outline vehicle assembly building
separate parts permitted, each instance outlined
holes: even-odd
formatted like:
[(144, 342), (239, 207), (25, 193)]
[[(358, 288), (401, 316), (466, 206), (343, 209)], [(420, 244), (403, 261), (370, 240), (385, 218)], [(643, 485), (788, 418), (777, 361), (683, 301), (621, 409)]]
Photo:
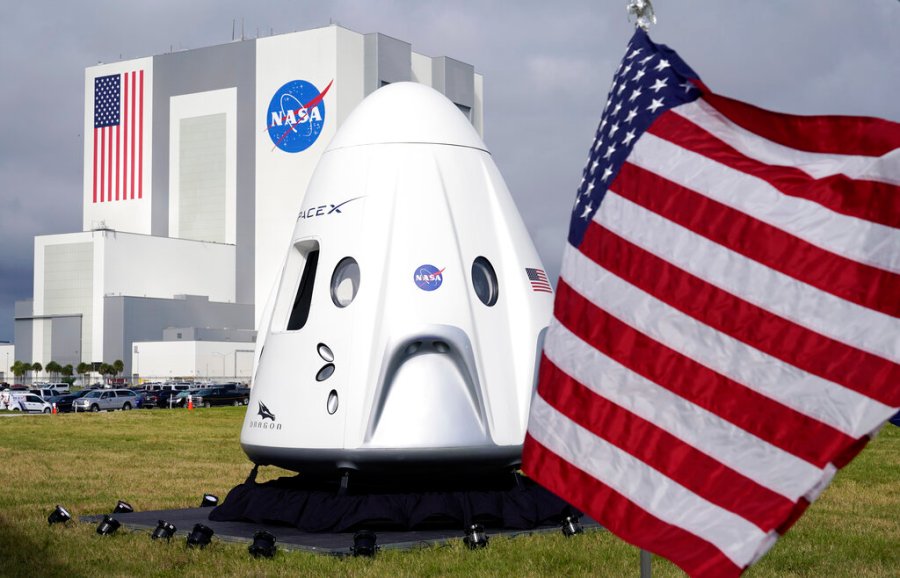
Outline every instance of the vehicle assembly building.
[(341, 209), (334, 206), (306, 206), (302, 200), (314, 168), (338, 128), (366, 95), (387, 84), (408, 80), (431, 86), (448, 97), (470, 121), (480, 136), (483, 132), (483, 83), (473, 66), (447, 57), (429, 57), (412, 51), (410, 44), (378, 33), (362, 34), (334, 25), (321, 28), (94, 66), (85, 69), (82, 232), (34, 238), (34, 300), (17, 302), (15, 316), (15, 360), (73, 364), (124, 360), (126, 374), (150, 377), (249, 377), (252, 365), (254, 331), (271, 288), (278, 275), (298, 216), (310, 218)]

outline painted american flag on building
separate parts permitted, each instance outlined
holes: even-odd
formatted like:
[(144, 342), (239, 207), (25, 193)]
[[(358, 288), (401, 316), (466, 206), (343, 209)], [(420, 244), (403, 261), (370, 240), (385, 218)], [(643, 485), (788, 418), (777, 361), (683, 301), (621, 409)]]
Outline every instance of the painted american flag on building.
[(144, 115), (144, 70), (96, 77), (94, 81), (94, 122), (92, 168), (93, 202), (98, 203), (142, 198)]
[(764, 554), (900, 406), (900, 125), (885, 120), (855, 117), (800, 117), (770, 112), (711, 93), (678, 55), (637, 30), (617, 71), (578, 192), (525, 443), (523, 467), (526, 473), (631, 543), (672, 560), (692, 576), (735, 576)]

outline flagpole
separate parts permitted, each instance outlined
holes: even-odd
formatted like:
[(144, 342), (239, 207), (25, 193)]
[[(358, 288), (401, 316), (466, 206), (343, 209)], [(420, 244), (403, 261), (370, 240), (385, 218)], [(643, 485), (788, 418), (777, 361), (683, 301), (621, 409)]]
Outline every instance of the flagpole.
[(652, 570), (651, 566), (652, 560), (652, 554), (644, 549), (640, 549), (640, 578), (651, 578)]
[[(633, 15), (635, 26), (641, 28), (646, 32), (652, 24), (656, 23), (656, 18), (652, 4), (650, 0), (629, 0), (626, 9), (630, 23)], [(652, 574), (652, 554), (644, 549), (640, 549), (640, 578), (651, 578)]]

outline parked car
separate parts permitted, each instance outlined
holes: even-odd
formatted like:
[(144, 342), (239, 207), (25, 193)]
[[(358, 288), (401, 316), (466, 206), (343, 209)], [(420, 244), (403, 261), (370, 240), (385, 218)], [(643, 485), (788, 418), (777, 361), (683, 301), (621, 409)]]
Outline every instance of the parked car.
[(169, 383), (165, 384), (156, 384), (148, 385), (147, 390), (155, 392), (164, 391), (187, 391), (191, 389), (191, 385), (188, 383)]
[(53, 383), (49, 384), (48, 388), (54, 389), (62, 393), (70, 393), (70, 384), (63, 382), (59, 382), (57, 383)]
[(136, 396), (136, 408), (144, 408), (146, 404), (146, 399), (147, 393), (146, 389), (133, 387), (129, 389), (134, 392)]
[[(154, 406), (160, 408), (168, 408), (173, 406), (175, 397), (181, 392), (173, 389), (167, 389), (149, 393), (148, 394), (146, 400), (147, 407)], [(172, 400), (172, 405), (169, 404), (171, 398)]]
[(13, 411), (23, 411), (29, 413), (44, 413), (49, 414), (52, 410), (52, 406), (40, 397), (31, 393), (13, 393), (11, 396), (11, 401), (9, 409)]
[(110, 389), (106, 390), (94, 390), (73, 402), (74, 411), (91, 411), (96, 412), (102, 410), (129, 410), (136, 407), (136, 395), (133, 391), (126, 389)]
[(29, 393), (36, 395), (40, 397), (48, 402), (50, 397), (59, 396), (64, 392), (54, 389), (48, 388), (41, 388), (39, 389), (33, 389), (29, 390)]
[(73, 411), (73, 402), (77, 399), (87, 395), (91, 390), (84, 389), (77, 392), (64, 394), (46, 399), (49, 403), (53, 404), (55, 403), (59, 412), (69, 412)]
[[(191, 392), (192, 401), (194, 406), (210, 407), (220, 405), (230, 405), (234, 406), (245, 405), (249, 404), (249, 390), (224, 387), (212, 387)], [(184, 407), (187, 403), (187, 396), (182, 394), (178, 396), (177, 405)]]

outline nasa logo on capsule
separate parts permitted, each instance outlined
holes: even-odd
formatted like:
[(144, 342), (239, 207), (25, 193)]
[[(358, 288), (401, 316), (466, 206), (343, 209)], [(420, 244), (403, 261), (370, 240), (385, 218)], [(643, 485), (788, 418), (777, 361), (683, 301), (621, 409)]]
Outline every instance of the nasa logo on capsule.
[(414, 282), (419, 288), (425, 291), (433, 291), (437, 289), (441, 286), (443, 273), (444, 269), (439, 269), (431, 264), (425, 264), (418, 267), (414, 274)]
[(324, 97), (332, 85), (333, 80), (320, 92), (315, 85), (304, 80), (294, 80), (285, 84), (275, 92), (270, 102), (266, 116), (267, 131), (275, 147), (289, 153), (297, 153), (307, 149), (315, 143), (322, 131), (326, 115)]

